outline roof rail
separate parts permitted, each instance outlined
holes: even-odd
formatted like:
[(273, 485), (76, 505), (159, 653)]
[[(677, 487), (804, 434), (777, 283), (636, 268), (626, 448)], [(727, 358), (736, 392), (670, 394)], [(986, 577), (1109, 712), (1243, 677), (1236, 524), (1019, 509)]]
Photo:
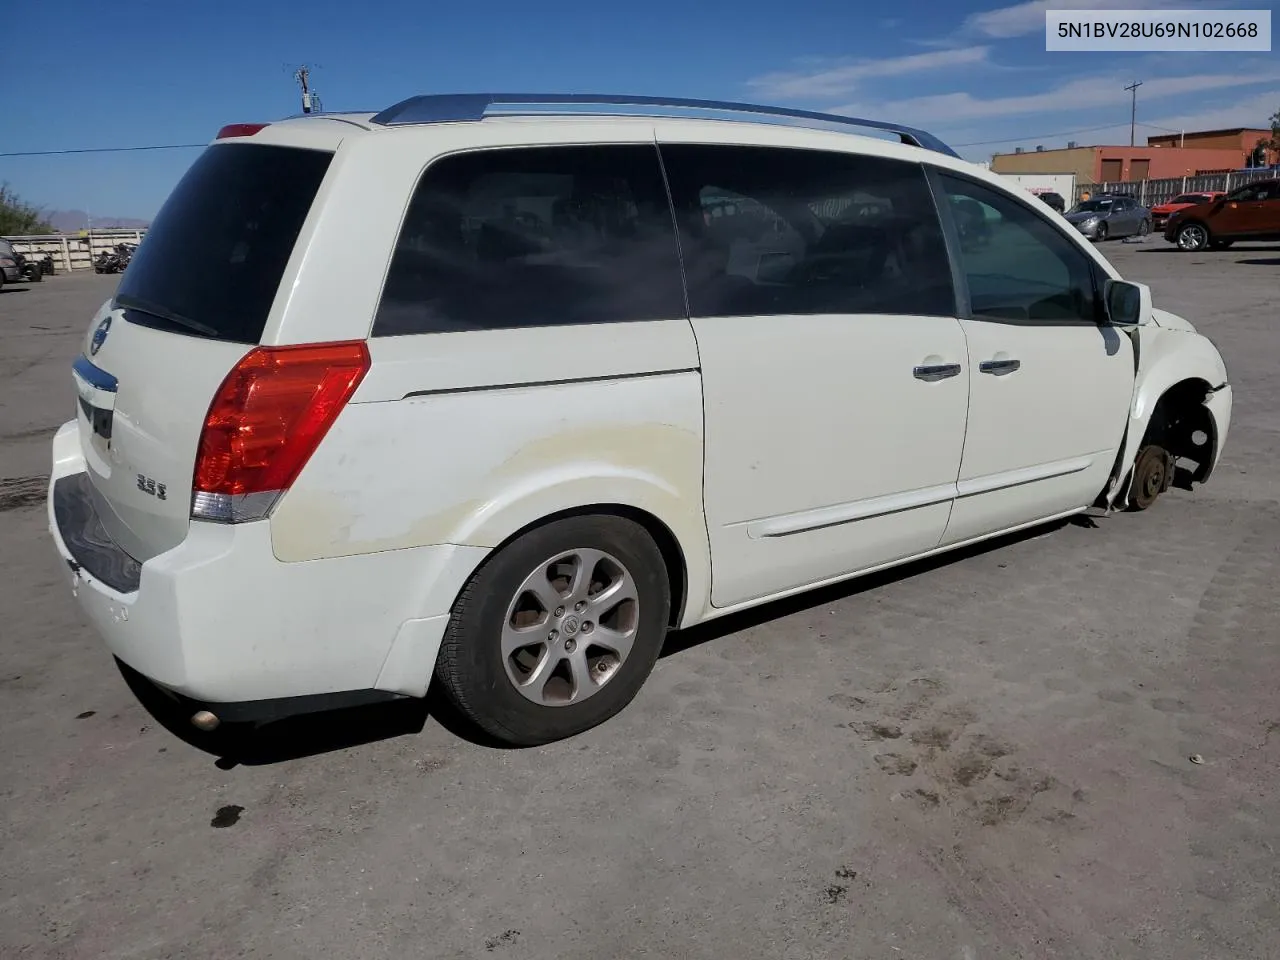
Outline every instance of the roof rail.
[[(410, 125), (449, 122), (478, 121), (490, 116), (572, 115), (581, 112), (597, 115), (672, 117), (681, 115), (676, 111), (687, 110), (724, 114), (752, 115), (756, 119), (809, 121), (807, 125), (822, 124), (880, 130), (896, 134), (903, 143), (958, 157), (957, 153), (939, 139), (924, 131), (903, 125), (811, 111), (727, 101), (624, 95), (580, 94), (477, 93), (473, 94), (442, 94), (414, 96), (399, 102), (372, 117), (372, 122), (384, 126)], [(577, 111), (573, 107), (594, 107), (586, 111)], [(621, 111), (622, 107), (643, 108), (639, 110)]]

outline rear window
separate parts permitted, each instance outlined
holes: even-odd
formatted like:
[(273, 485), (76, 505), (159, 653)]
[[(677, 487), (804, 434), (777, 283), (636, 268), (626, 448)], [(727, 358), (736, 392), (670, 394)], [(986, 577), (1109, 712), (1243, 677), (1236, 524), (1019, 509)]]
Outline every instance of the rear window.
[(237, 144), (209, 147), (188, 170), (163, 206), (121, 280), (115, 300), (131, 322), (226, 341), (258, 343), (285, 267), (333, 153), (279, 146)]

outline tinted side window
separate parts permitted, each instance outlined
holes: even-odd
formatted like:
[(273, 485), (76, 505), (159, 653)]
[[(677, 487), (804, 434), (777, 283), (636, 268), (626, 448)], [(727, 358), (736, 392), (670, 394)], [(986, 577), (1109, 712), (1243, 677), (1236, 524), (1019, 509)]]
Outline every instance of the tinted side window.
[(1101, 313), (1090, 259), (1041, 215), (1013, 197), (967, 180), (943, 174), (939, 175), (951, 205), (959, 241), (961, 265), (968, 284), (972, 316), (1000, 320), (1027, 321), (1097, 321)]
[(697, 317), (840, 313), (874, 313), (954, 316), (956, 303), (943, 235), (923, 169), (918, 165), (872, 157), (796, 149), (713, 145), (663, 145), (662, 150), (679, 226), (691, 312)]
[(592, 146), (492, 150), (454, 155), (435, 162), (425, 172), (412, 198), (393, 257), (372, 333), (377, 336), (567, 324), (652, 320), (681, 317), (685, 311), (675, 234), (656, 150), (653, 146)]
[(1262, 184), (1253, 184), (1247, 185), (1231, 193), (1227, 199), (1234, 201), (1253, 201), (1265, 199), (1268, 185), (1264, 183)]

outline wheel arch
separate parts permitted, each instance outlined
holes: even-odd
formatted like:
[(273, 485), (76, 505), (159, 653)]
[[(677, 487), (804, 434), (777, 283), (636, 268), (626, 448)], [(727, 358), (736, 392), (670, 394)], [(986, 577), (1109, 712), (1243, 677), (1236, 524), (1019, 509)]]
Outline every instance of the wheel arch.
[(485, 558), (468, 576), (468, 581), (505, 548), (533, 531), (567, 518), (593, 516), (613, 516), (632, 521), (641, 527), (652, 537), (662, 556), (671, 592), (671, 607), (668, 626), (675, 629), (681, 625), (689, 599), (690, 579), (690, 568), (685, 548), (669, 524), (653, 512), (627, 503), (615, 502), (600, 502), (561, 509), (528, 522), (505, 537), (489, 551)]
[[(1127, 507), (1137, 457), (1144, 447), (1156, 442), (1175, 457), (1193, 460), (1198, 464), (1190, 476), (1190, 482), (1205, 482), (1212, 471), (1220, 448), (1219, 427), (1204, 401), (1217, 386), (1198, 373), (1162, 377), (1157, 387), (1149, 381), (1141, 386), (1117, 467), (1117, 478), (1109, 498), (1110, 506)], [(1198, 445), (1193, 439), (1200, 430), (1205, 433), (1205, 441)]]

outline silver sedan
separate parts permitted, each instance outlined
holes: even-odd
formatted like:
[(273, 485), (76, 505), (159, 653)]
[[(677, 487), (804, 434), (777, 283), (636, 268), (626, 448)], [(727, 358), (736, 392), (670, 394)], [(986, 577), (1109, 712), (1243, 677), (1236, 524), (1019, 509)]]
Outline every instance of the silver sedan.
[(1098, 195), (1079, 202), (1064, 214), (1065, 218), (1087, 237), (1096, 241), (1133, 235), (1144, 236), (1151, 231), (1151, 212), (1131, 197), (1120, 195)]

